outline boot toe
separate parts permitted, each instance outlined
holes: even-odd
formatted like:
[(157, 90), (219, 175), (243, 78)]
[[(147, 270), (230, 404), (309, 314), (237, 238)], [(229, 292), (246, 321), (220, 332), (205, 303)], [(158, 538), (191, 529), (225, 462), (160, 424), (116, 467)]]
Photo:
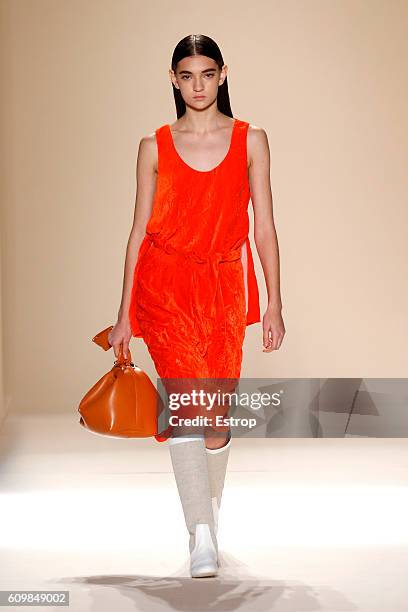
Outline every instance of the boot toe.
[(193, 578), (208, 577), (216, 576), (218, 572), (218, 567), (216, 562), (210, 562), (208, 563), (198, 564), (192, 565), (191, 570), (191, 575)]
[(208, 524), (196, 524), (195, 539), (195, 545), (191, 553), (190, 571), (192, 578), (216, 576), (218, 571), (219, 564), (217, 551), (212, 540), (210, 530)]

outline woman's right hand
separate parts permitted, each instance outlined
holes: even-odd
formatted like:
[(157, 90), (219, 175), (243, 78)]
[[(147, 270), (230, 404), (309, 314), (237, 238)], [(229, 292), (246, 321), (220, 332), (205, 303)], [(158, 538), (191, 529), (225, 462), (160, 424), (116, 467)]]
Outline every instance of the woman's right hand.
[(132, 336), (132, 332), (129, 320), (118, 320), (111, 331), (108, 336), (108, 341), (113, 348), (116, 359), (119, 355), (120, 345), (123, 344), (123, 354), (125, 358), (128, 356), (128, 351), (130, 340)]

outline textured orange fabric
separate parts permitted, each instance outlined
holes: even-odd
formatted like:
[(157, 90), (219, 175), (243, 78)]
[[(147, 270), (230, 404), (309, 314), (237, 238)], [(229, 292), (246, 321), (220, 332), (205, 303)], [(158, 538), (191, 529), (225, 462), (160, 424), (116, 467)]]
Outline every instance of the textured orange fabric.
[(247, 167), (247, 122), (234, 118), (229, 150), (223, 161), (210, 171), (199, 171), (186, 164), (175, 148), (170, 127), (167, 123), (156, 130), (158, 153), (158, 177), (152, 212), (140, 247), (133, 280), (129, 316), (133, 337), (143, 337), (160, 377), (218, 377), (240, 378), (242, 350), (246, 326), (260, 321), (259, 294), (248, 235), (249, 227), (248, 207), (250, 195)]

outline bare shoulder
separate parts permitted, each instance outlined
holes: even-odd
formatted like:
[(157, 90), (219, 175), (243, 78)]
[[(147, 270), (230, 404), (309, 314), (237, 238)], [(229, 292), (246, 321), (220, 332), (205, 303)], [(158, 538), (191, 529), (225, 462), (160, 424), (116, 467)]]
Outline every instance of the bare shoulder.
[(157, 161), (158, 155), (156, 133), (154, 131), (146, 135), (141, 138), (139, 143), (138, 160), (140, 163), (148, 165), (152, 164), (155, 169), (157, 166)]
[(248, 129), (248, 145), (250, 144), (256, 147), (263, 147), (268, 144), (268, 139), (267, 134), (264, 128), (257, 126), (253, 124), (249, 124)]
[(249, 166), (253, 164), (254, 159), (264, 156), (269, 154), (269, 147), (267, 134), (264, 128), (253, 124), (249, 124), (248, 128), (247, 141), (247, 146)]
[(154, 131), (144, 136), (140, 140), (139, 147), (139, 151), (145, 154), (150, 155), (156, 151), (157, 151), (156, 133)]

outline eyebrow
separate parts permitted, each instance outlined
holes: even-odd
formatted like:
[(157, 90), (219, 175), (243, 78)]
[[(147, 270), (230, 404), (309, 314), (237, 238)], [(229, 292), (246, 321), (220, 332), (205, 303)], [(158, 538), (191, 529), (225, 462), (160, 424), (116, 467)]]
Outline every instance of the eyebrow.
[[(217, 70), (214, 68), (207, 68), (209, 69), (202, 70), (201, 73), (214, 72)], [(192, 74), (192, 71), (182, 70), (178, 73), (181, 74)]]

